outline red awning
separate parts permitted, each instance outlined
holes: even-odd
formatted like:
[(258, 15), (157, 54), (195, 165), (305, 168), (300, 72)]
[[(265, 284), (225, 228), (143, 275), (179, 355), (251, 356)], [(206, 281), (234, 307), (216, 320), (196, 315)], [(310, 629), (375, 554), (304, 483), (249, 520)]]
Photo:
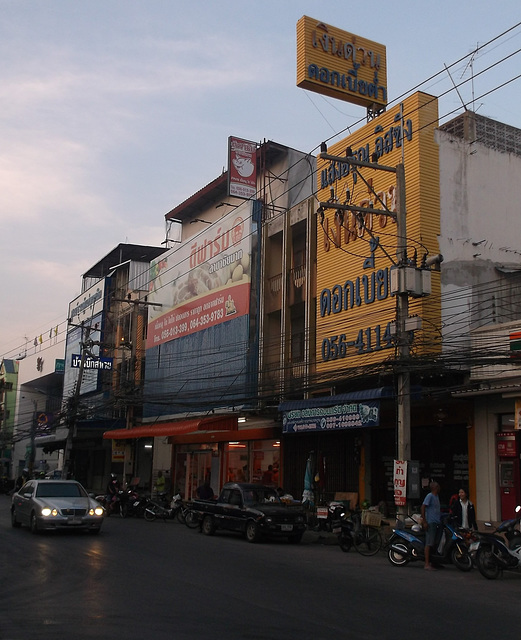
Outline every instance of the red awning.
[(196, 419), (164, 423), (147, 426), (136, 427), (131, 429), (120, 429), (104, 432), (103, 439), (131, 439), (147, 437), (170, 436), (189, 433), (197, 431), (236, 431), (238, 427), (237, 416), (212, 416)]

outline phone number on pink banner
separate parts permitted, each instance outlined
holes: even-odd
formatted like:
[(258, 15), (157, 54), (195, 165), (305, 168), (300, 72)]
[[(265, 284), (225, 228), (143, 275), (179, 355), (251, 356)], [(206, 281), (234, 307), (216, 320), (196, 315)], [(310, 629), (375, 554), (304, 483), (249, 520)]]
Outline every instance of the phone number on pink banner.
[(245, 283), (217, 293), (199, 298), (170, 311), (155, 319), (148, 327), (147, 349), (169, 341), (198, 331), (247, 314), (249, 310), (249, 297), (250, 283)]

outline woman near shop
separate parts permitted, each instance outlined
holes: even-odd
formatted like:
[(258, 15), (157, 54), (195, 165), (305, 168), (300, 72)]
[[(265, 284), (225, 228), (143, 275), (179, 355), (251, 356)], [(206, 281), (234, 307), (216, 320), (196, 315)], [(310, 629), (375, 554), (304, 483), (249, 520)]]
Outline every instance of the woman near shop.
[(451, 513), (456, 524), (463, 528), (477, 530), (477, 526), (474, 506), (468, 497), (467, 490), (460, 488), (457, 499), (453, 503), (451, 507)]

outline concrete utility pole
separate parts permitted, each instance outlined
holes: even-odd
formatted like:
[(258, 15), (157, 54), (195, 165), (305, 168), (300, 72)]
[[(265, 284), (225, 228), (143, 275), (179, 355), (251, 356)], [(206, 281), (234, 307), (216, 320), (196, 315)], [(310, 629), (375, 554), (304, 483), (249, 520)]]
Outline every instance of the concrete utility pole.
[[(409, 294), (405, 286), (400, 286), (397, 296), (396, 307), (396, 335), (398, 355), (397, 394), (397, 459), (403, 461), (410, 461), (411, 453), (411, 414), (409, 356), (409, 335), (406, 329), (406, 321), (408, 317), (409, 305)], [(402, 267), (402, 271), (407, 265), (406, 201), (405, 190), (405, 173), (403, 164), (398, 164), (396, 168), (397, 192), (397, 258), (398, 268)], [(407, 515), (407, 504), (398, 506), (398, 513), (403, 516)]]
[(87, 343), (91, 330), (91, 326), (85, 326), (85, 337), (82, 336), (81, 347), (81, 359), (74, 393), (67, 408), (68, 432), (64, 452), (63, 478), (67, 479), (71, 469), (71, 457), (73, 438), (75, 434), (79, 400), (86, 356), (87, 354)]
[[(406, 281), (406, 270), (408, 266), (407, 249), (406, 206), (405, 174), (403, 162), (393, 167), (360, 161), (351, 156), (334, 156), (327, 153), (320, 153), (318, 158), (333, 162), (344, 163), (357, 167), (364, 167), (379, 171), (384, 171), (396, 174), (397, 200), (397, 212), (395, 213), (387, 209), (363, 208), (352, 205), (329, 202), (319, 202), (320, 209), (326, 209), (331, 208), (344, 211), (350, 211), (356, 214), (365, 213), (373, 213), (379, 215), (386, 215), (396, 220), (397, 229), (397, 238), (396, 267), (398, 272), (396, 298), (396, 320), (397, 370), (397, 460), (408, 461), (410, 457), (411, 421), (410, 417), (411, 407), (410, 399), (409, 344), (409, 335), (406, 328), (409, 306), (409, 292)], [(398, 514), (407, 515), (407, 504), (398, 506)]]

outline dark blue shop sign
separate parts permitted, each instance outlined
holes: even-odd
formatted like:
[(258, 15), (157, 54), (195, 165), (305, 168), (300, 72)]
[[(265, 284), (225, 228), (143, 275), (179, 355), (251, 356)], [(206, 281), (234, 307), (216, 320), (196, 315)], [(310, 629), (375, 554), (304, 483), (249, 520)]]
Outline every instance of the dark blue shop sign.
[(379, 426), (380, 402), (376, 401), (368, 401), (344, 403), (339, 403), (332, 406), (320, 406), (296, 408), (288, 411), (283, 411), (283, 433), (293, 433), (315, 431), (325, 431)]
[[(86, 356), (84, 359), (83, 366), (84, 370), (112, 370), (113, 366), (113, 358), (105, 357), (98, 357)], [(73, 354), (71, 360), (71, 368), (80, 368), (81, 364), (82, 356), (78, 354)]]

